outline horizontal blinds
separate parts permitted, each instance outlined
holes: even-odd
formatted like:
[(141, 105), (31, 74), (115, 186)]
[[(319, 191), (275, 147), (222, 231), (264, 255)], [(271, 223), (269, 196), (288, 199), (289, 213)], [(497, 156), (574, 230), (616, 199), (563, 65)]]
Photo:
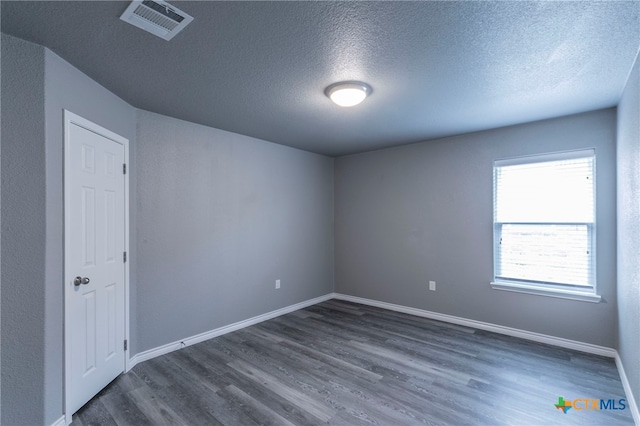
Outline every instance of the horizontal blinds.
[(546, 157), (529, 157), (528, 161), (495, 162), (494, 167), (494, 220), (496, 228), (496, 253), (495, 272), (496, 278), (580, 286), (593, 286), (593, 225), (595, 218), (595, 159), (593, 151), (581, 151), (579, 155), (568, 158)]
[(549, 161), (494, 167), (495, 177), (494, 216), (496, 222), (509, 223), (592, 223), (595, 217), (594, 204), (594, 158), (592, 150), (590, 155), (586, 157), (564, 160)]
[(497, 278), (583, 286), (592, 283), (591, 252), (591, 230), (589, 225), (511, 225), (507, 224), (501, 226), (499, 246), (499, 257), (500, 261), (496, 273)]

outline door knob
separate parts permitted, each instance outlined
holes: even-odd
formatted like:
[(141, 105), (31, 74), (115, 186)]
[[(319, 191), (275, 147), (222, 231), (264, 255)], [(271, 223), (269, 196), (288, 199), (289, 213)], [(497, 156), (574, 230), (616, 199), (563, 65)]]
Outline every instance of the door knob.
[(81, 284), (88, 284), (90, 281), (91, 280), (87, 277), (83, 277), (77, 276), (74, 280), (74, 284), (75, 286), (79, 286)]

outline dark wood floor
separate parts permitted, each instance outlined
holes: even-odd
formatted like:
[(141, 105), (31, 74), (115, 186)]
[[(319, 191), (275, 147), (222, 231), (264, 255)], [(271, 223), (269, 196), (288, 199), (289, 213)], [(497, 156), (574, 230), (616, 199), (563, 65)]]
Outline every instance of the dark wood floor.
[(471, 425), (634, 424), (630, 410), (570, 410), (565, 414), (554, 406), (560, 397), (569, 400), (584, 398), (618, 400), (625, 397), (614, 360), (362, 305), (332, 300), (141, 363), (117, 379), (73, 416), (73, 425), (142, 425), (146, 424), (209, 425), (296, 425), (319, 424), (346, 425)]

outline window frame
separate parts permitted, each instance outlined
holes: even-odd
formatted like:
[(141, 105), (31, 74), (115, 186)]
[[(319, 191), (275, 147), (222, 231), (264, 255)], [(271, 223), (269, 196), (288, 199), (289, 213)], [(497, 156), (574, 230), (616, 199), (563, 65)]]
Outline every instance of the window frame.
[[(510, 291), (598, 303), (602, 298), (597, 293), (597, 247), (596, 243), (597, 205), (596, 152), (594, 148), (540, 154), (493, 160), (493, 174), (492, 203), (493, 211), (493, 280), (490, 284), (493, 289)], [(593, 158), (593, 222), (548, 222), (547, 225), (586, 225), (590, 244), (590, 263), (592, 278), (592, 284), (588, 286), (573, 284), (567, 284), (521, 279), (513, 279), (498, 277), (497, 273), (499, 269), (500, 239), (502, 235), (502, 226), (507, 225), (545, 225), (540, 223), (512, 222), (496, 222), (497, 171), (499, 167), (576, 159), (580, 158)]]

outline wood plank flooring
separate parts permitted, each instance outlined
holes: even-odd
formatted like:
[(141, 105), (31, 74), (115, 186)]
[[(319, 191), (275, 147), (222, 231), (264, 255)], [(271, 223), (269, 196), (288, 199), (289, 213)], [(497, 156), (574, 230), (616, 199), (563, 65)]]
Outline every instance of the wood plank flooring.
[(73, 426), (104, 425), (418, 425), (513, 425), (634, 424), (630, 410), (570, 410), (565, 414), (554, 406), (559, 399), (621, 399), (625, 396), (614, 360), (515, 338), (343, 301), (331, 300), (141, 363), (117, 379), (73, 416)]

